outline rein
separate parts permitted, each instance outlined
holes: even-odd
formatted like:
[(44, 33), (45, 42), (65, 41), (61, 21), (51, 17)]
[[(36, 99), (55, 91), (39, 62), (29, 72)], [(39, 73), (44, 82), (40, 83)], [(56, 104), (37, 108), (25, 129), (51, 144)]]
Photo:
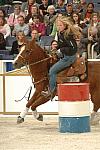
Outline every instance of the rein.
[(29, 66), (35, 65), (42, 62), (47, 60), (51, 58), (46, 58), (44, 59), (43, 59), (34, 63), (29, 64)]

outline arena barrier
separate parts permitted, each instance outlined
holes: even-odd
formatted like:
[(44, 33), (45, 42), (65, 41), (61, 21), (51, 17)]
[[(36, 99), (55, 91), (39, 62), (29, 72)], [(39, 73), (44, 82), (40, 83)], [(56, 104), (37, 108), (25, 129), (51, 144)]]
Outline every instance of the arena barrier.
[(90, 132), (90, 109), (89, 92), (89, 84), (87, 83), (66, 83), (64, 84), (59, 84), (58, 87), (58, 96), (59, 102), (58, 106), (59, 116), (59, 131), (62, 133), (68, 132), (73, 133), (79, 133)]

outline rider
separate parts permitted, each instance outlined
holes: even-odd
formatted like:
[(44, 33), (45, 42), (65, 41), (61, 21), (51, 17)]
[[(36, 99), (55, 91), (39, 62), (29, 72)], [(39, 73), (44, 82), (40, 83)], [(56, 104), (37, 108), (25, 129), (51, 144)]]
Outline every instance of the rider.
[(76, 32), (76, 29), (74, 29), (73, 25), (69, 19), (67, 17), (63, 16), (62, 15), (61, 19), (56, 22), (57, 25), (57, 29), (58, 33), (57, 31), (58, 43), (58, 52), (62, 53), (63, 57), (56, 63), (50, 68), (49, 73), (49, 78), (50, 90), (46, 91), (42, 91), (42, 93), (43, 95), (49, 97), (47, 96), (51, 96), (51, 98), (56, 91), (56, 85), (57, 87), (56, 80), (57, 73), (74, 63), (76, 59), (77, 45), (75, 38), (79, 34), (77, 30)]

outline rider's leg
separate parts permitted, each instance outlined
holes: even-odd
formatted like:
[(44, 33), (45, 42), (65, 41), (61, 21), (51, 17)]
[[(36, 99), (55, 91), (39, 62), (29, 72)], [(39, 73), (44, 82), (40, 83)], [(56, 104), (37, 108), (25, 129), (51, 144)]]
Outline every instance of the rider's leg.
[(44, 96), (49, 96), (51, 91), (51, 95), (54, 91), (55, 93), (56, 85), (56, 79), (57, 73), (61, 71), (72, 64), (76, 59), (76, 56), (74, 55), (72, 56), (64, 56), (64, 58), (60, 60), (50, 68), (49, 74), (50, 80), (49, 79), (50, 88), (50, 92), (48, 91), (47, 95)]

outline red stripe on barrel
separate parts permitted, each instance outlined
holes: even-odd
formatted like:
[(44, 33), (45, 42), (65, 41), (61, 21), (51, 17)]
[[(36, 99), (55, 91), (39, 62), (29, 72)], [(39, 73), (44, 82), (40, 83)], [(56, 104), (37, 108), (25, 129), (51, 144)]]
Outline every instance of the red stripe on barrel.
[(84, 101), (89, 100), (89, 84), (87, 83), (66, 83), (64, 84), (59, 84), (58, 87), (58, 96), (60, 101)]

